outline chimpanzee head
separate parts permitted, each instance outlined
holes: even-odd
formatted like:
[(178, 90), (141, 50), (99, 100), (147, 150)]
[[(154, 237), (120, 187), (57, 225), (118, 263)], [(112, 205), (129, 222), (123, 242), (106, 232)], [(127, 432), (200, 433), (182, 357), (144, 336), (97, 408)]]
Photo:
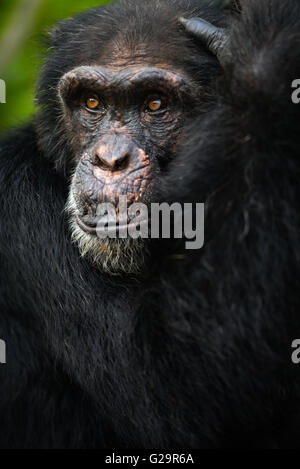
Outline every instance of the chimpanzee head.
[[(159, 179), (168, 173), (170, 163), (175, 161), (179, 146), (185, 135), (184, 127), (196, 116), (198, 106), (204, 101), (209, 80), (220, 70), (217, 61), (193, 37), (188, 35), (178, 20), (182, 15), (186, 18), (200, 16), (215, 22), (219, 21), (220, 10), (197, 0), (156, 0), (152, 2), (126, 0), (107, 7), (92, 9), (60, 24), (52, 33), (51, 44), (53, 51), (46, 61), (39, 84), (38, 97), (41, 108), (38, 118), (39, 145), (55, 163), (56, 169), (71, 179), (68, 204), (73, 238), (78, 242), (82, 255), (88, 254), (101, 267), (116, 272), (120, 271), (133, 272), (141, 269), (149, 241), (119, 237), (102, 239), (98, 237), (99, 205), (109, 202), (114, 208), (117, 224), (122, 225), (118, 219), (120, 197), (125, 198), (128, 208), (135, 203), (151, 204), (154, 190), (159, 190)], [(101, 212), (101, 216), (110, 214)]]

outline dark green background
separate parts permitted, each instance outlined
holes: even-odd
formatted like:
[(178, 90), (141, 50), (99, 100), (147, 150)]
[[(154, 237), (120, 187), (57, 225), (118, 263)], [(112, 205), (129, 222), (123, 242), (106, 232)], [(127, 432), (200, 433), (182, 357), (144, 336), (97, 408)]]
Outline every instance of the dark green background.
[[(0, 78), (5, 80), (7, 88), (6, 99), (6, 104), (0, 104), (0, 131), (26, 120), (34, 111), (34, 88), (39, 64), (42, 58), (41, 54), (40, 37), (43, 32), (53, 26), (56, 21), (70, 16), (87, 8), (107, 3), (107, 0), (0, 0), (0, 54), (4, 49), (9, 58), (0, 68)], [(28, 25), (27, 30), (15, 48), (11, 46), (16, 35), (16, 31), (20, 31), (26, 22), (24, 21), (25, 15), (21, 12), (30, 12), (35, 4), (35, 11), (26, 18)]]

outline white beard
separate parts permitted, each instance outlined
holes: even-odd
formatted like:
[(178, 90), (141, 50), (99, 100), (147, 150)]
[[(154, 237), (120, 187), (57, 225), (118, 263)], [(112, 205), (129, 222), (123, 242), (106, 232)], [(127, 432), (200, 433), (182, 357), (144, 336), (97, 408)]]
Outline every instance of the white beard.
[(72, 240), (77, 244), (82, 257), (87, 257), (94, 264), (102, 270), (109, 273), (114, 274), (122, 273), (133, 274), (140, 273), (145, 263), (146, 245), (145, 241), (141, 238), (133, 239), (129, 237), (125, 239), (121, 239), (117, 238), (113, 239), (109, 238), (101, 239), (94, 235), (84, 232), (77, 224), (75, 215), (77, 211), (76, 203), (74, 198), (72, 184), (66, 206), (66, 210), (70, 217), (70, 224), (72, 236)]

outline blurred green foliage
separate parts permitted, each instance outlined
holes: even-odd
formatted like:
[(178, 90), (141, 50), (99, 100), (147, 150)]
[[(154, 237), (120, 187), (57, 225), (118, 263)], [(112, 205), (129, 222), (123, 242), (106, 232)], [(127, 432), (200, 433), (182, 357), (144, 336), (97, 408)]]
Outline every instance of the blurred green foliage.
[[(14, 125), (18, 125), (29, 118), (34, 111), (34, 89), (38, 70), (38, 66), (42, 58), (41, 49), (39, 38), (44, 31), (51, 28), (57, 20), (69, 17), (78, 12), (87, 8), (109, 3), (107, 0), (0, 0), (0, 78), (6, 81), (6, 104), (0, 104), (0, 131)], [(4, 62), (1, 68), (1, 55)], [(27, 23), (27, 28), (25, 28), (25, 19)]]

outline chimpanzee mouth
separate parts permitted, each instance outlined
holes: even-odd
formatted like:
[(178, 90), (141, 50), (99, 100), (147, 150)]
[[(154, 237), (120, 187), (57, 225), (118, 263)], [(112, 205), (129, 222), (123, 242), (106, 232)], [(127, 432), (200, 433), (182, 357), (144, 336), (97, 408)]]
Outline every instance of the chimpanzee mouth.
[(76, 221), (80, 229), (87, 233), (91, 235), (97, 236), (102, 238), (104, 233), (108, 237), (114, 234), (118, 237), (122, 233), (128, 233), (129, 227), (139, 230), (143, 223), (148, 223), (148, 220), (136, 222), (133, 220), (125, 222), (125, 223), (115, 219), (112, 220), (106, 219), (105, 223), (102, 222), (102, 217), (96, 217), (91, 219), (90, 217), (81, 217), (77, 214), (75, 214)]

